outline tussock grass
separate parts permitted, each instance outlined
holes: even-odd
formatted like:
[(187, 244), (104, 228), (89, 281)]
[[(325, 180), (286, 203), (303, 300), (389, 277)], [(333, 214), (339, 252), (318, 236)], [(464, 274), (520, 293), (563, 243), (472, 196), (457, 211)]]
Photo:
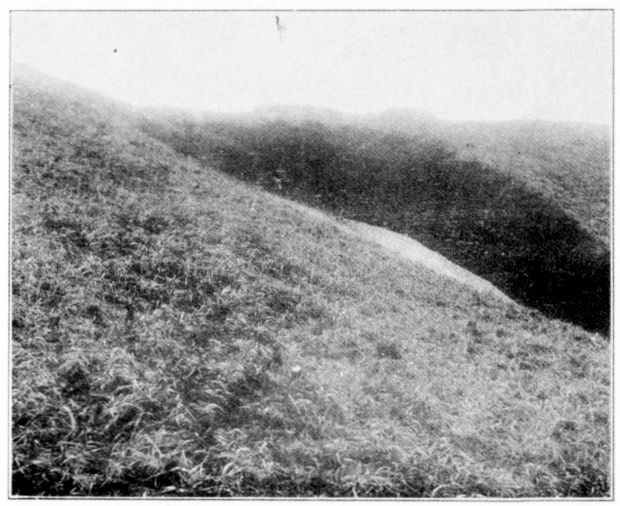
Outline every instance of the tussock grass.
[[(15, 141), (12, 202), (12, 494), (22, 496), (144, 496), (513, 497), (609, 496), (609, 344), (603, 338), (518, 305), (487, 298), (436, 274), (396, 258), (288, 205), (285, 201), (179, 157), (133, 127), (131, 121), (92, 98), (67, 105), (67, 96), (47, 85), (17, 81), (14, 100)], [(93, 150), (86, 157), (76, 147), (85, 145)], [(103, 143), (93, 124), (107, 132)]]

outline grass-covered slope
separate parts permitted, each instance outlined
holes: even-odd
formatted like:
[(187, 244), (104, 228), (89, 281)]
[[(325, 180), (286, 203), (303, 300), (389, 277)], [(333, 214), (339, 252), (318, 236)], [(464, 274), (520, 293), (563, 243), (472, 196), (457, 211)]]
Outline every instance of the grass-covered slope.
[[(407, 234), (493, 283), (513, 297), (552, 316), (576, 323), (588, 329), (608, 333), (610, 320), (610, 259), (607, 239), (588, 229), (574, 216), (580, 210), (560, 195), (556, 200), (550, 192), (540, 191), (534, 178), (523, 171), (508, 171), (474, 160), (467, 160), (446, 141), (447, 136), (429, 128), (414, 135), (397, 131), (393, 125), (380, 130), (357, 126), (267, 119), (262, 122), (240, 119), (199, 121), (188, 119), (157, 117), (144, 123), (146, 131), (170, 144), (179, 152), (212, 163), (245, 180), (256, 182), (269, 189), (331, 210), (345, 216)], [(571, 179), (573, 171), (566, 171), (565, 176), (577, 194), (580, 181)], [(603, 187), (597, 187), (603, 201), (606, 197)]]
[(445, 135), (450, 137), (461, 158), (481, 161), (524, 180), (531, 187), (558, 203), (564, 211), (574, 218), (589, 232), (609, 245), (610, 237), (610, 131), (605, 125), (540, 122), (507, 122), (495, 124), (450, 124), (445, 130)]
[(17, 495), (366, 496), (609, 496), (609, 344), (597, 336), (516, 305), (484, 297), (456, 283), (394, 257), (292, 207), (287, 202), (183, 158), (135, 129), (127, 112), (114, 110), (99, 98), (17, 78), (13, 84), (12, 293), (12, 493)]
[(401, 110), (391, 110), (383, 113), (348, 119), (358, 125), (400, 134), (433, 136), (449, 145), (458, 159), (485, 164), (526, 184), (530, 189), (550, 199), (588, 231), (608, 245), (610, 238), (610, 179), (611, 129), (603, 124), (573, 123), (527, 120), (496, 122), (455, 122), (441, 121), (421, 111)]

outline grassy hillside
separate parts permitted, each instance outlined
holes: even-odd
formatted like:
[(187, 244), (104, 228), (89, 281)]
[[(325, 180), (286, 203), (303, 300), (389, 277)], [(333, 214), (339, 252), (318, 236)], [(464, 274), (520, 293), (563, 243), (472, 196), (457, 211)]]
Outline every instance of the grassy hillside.
[(559, 204), (565, 212), (575, 219), (588, 231), (609, 245), (610, 232), (610, 130), (602, 125), (570, 124), (543, 122), (507, 122), (494, 125), (484, 124), (450, 124), (446, 131), (462, 159), (479, 160), (505, 172), (517, 175), (538, 191)]
[[(571, 203), (537, 190), (533, 179), (522, 173), (513, 174), (478, 161), (464, 160), (443, 140), (446, 136), (427, 131), (412, 135), (396, 131), (393, 126), (385, 126), (386, 131), (338, 124), (276, 120), (254, 121), (197, 121), (177, 118), (157, 119), (145, 122), (146, 131), (168, 143), (179, 152), (218, 166), (237, 177), (351, 218), (386, 227), (411, 236), (493, 283), (515, 298), (550, 315), (576, 323), (588, 329), (608, 333), (610, 318), (610, 274), (609, 251), (605, 238), (596, 235), (565, 210)], [(576, 215), (581, 209), (577, 206), (572, 209)], [(578, 180), (573, 182), (573, 189), (579, 186)]]
[(552, 200), (589, 232), (609, 245), (610, 233), (610, 172), (611, 130), (604, 125), (537, 121), (475, 122), (452, 122), (440, 121), (421, 111), (393, 110), (382, 113), (347, 119), (351, 123), (384, 131), (410, 135), (429, 135), (442, 140), (454, 150), (455, 157), (461, 160), (486, 164), (527, 184), (529, 188)]
[(392, 256), (290, 206), (287, 201), (241, 183), (175, 152), (137, 130), (129, 113), (78, 90), (17, 77), (13, 84), (12, 249), (12, 492), (17, 495), (435, 497), (605, 496), (610, 494), (609, 344), (598, 336), (517, 305), (491, 299)]

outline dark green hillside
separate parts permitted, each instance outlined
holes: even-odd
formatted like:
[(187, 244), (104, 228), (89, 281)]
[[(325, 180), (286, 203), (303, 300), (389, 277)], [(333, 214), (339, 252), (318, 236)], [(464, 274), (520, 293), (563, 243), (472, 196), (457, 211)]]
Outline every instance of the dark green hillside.
[(395, 132), (385, 133), (376, 130), (314, 123), (297, 124), (276, 120), (261, 124), (246, 125), (241, 122), (215, 122), (197, 123), (175, 120), (146, 122), (146, 131), (163, 140), (180, 152), (220, 166), (225, 171), (245, 180), (259, 183), (264, 187), (353, 218), (408, 234), (497, 285), (513, 297), (552, 316), (571, 321), (589, 329), (605, 333), (609, 332), (610, 280), (609, 250), (604, 241), (588, 230), (554, 199), (512, 175), (481, 162), (459, 160), (448, 145), (429, 133), (413, 136)]
[(177, 153), (137, 129), (130, 112), (82, 90), (30, 77), (13, 81), (13, 119), (11, 283), (12, 494), (16, 496), (195, 497), (608, 497), (610, 493), (610, 343), (598, 336), (513, 303), (477, 292), (342, 231), (335, 220), (298, 209), (286, 200), (244, 183)]

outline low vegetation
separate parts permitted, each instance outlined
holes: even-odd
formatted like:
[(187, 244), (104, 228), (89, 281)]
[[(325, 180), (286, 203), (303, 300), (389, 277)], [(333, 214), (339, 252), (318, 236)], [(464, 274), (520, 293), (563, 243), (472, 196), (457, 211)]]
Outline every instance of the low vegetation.
[[(200, 159), (242, 179), (345, 216), (407, 234), (493, 283), (514, 298), (551, 316), (568, 320), (591, 330), (608, 333), (610, 320), (610, 256), (606, 240), (587, 230), (554, 199), (524, 182), (530, 178), (512, 175), (491, 165), (460, 159), (437, 135), (427, 132), (414, 136), (393, 130), (387, 132), (365, 128), (309, 122), (270, 120), (264, 123), (247, 121), (209, 121), (198, 123), (185, 119), (155, 120), (145, 122), (146, 131), (169, 144), (179, 152)], [(561, 201), (569, 207), (571, 200)]]
[(604, 496), (610, 495), (609, 343), (604, 338), (522, 306), (484, 296), (432, 272), (401, 260), (289, 205), (286, 200), (247, 185), (176, 153), (138, 130), (132, 115), (98, 97), (32, 77), (14, 81), (12, 199), (12, 494), (23, 496), (152, 496), (503, 497)]
[(507, 122), (495, 125), (477, 124), (449, 124), (445, 133), (451, 140), (460, 157), (467, 160), (477, 160), (491, 165), (499, 170), (516, 175), (535, 189), (558, 204), (565, 212), (578, 221), (583, 228), (608, 245), (610, 237), (610, 129), (604, 125), (572, 124), (537, 122)]

